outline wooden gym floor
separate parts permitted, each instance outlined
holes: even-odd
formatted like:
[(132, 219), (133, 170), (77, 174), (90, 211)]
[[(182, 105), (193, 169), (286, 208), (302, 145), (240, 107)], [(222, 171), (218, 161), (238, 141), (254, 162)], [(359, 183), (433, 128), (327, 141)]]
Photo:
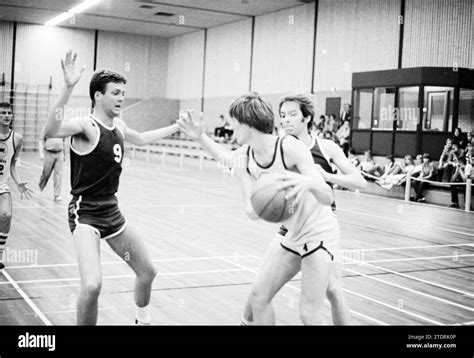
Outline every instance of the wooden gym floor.
[[(120, 207), (131, 225), (135, 226), (143, 237), (159, 272), (154, 284), (151, 302), (151, 312), (155, 325), (237, 325), (254, 277), (266, 248), (273, 238), (278, 226), (259, 221), (253, 223), (245, 216), (235, 178), (218, 170), (214, 162), (205, 162), (205, 170), (199, 172), (197, 159), (186, 159), (181, 169), (177, 158), (172, 156), (164, 166), (156, 156), (148, 164), (140, 154), (136, 160), (125, 158), (119, 198)], [(474, 213), (336, 190), (339, 221), (342, 233), (341, 245), (345, 255), (343, 275), (343, 285), (352, 311), (353, 323), (359, 325), (474, 325)], [(80, 284), (72, 241), (67, 222), (67, 204), (69, 200), (69, 167), (67, 161), (63, 183), (63, 202), (55, 203), (52, 199), (52, 181), (42, 194), (37, 187), (42, 164), (33, 153), (22, 153), (20, 172), (23, 179), (32, 184), (36, 192), (32, 201), (21, 201), (17, 191), (13, 189), (13, 221), (6, 252), (6, 268), (0, 275), (0, 325), (71, 325), (75, 323), (75, 304)], [(134, 319), (133, 290), (133, 272), (102, 242), (103, 285), (99, 303), (99, 325), (130, 325)], [(298, 308), (299, 276), (281, 290), (274, 301), (278, 325), (299, 325)], [(327, 303), (325, 313), (330, 323), (330, 309)]]

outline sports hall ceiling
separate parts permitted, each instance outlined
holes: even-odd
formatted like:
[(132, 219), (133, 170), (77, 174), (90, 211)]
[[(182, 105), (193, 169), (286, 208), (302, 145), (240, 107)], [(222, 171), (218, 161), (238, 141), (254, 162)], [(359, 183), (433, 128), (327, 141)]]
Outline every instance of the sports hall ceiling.
[[(75, 15), (74, 20), (67, 20), (57, 26), (122, 32), (167, 37), (172, 37), (249, 18), (255, 16), (308, 3), (315, 2), (311, 0), (156, 0), (139, 1), (135, 0), (102, 0), (100, 3), (80, 14)], [(42, 24), (81, 3), (83, 0), (0, 0), (0, 21), (13, 21), (38, 24)]]

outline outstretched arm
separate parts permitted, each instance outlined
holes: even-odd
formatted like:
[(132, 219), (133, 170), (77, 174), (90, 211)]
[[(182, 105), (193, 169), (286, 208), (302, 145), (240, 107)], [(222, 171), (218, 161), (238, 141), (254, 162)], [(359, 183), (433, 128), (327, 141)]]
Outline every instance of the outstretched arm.
[(194, 119), (194, 110), (187, 110), (186, 114), (180, 115), (180, 118), (177, 123), (180, 130), (193, 140), (198, 141), (202, 145), (203, 149), (213, 157), (218, 160), (219, 160), (232, 154), (232, 151), (229, 150), (220, 145), (207, 136), (204, 131), (202, 113), (198, 119)]
[(32, 198), (33, 190), (28, 187), (26, 182), (22, 182), (16, 166), (22, 144), (23, 137), (19, 133), (14, 133), (15, 152), (12, 159), (10, 170), (11, 176), (17, 187), (21, 195), (22, 200), (24, 196), (27, 199)]
[(326, 181), (352, 190), (361, 189), (365, 189), (367, 183), (359, 171), (349, 160), (339, 146), (338, 146), (332, 141), (322, 139), (320, 142), (340, 172), (341, 173), (329, 173), (320, 168), (321, 173)]
[(118, 123), (121, 129), (123, 130), (126, 140), (134, 145), (141, 146), (152, 143), (156, 141), (167, 137), (173, 134), (179, 130), (178, 124), (174, 124), (169, 126), (154, 130), (141, 133), (128, 127), (124, 121), (119, 119)]
[(84, 70), (84, 68), (77, 70), (75, 66), (77, 54), (72, 54), (72, 52), (68, 51), (64, 60), (60, 59), (64, 77), (64, 86), (61, 90), (57, 99), (49, 111), (44, 130), (44, 136), (49, 137), (57, 137), (62, 138), (82, 133), (84, 133), (85, 124), (86, 124), (84, 120), (64, 120), (64, 107), (67, 103), (72, 93), (75, 86), (79, 81)]

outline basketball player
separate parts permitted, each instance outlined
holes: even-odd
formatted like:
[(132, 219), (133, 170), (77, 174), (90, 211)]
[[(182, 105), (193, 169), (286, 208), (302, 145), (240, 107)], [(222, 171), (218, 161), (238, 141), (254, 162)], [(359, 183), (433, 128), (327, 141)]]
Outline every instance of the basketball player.
[[(304, 143), (306, 147), (310, 149), (314, 162), (320, 170), (323, 177), (330, 185), (334, 184), (354, 190), (359, 189), (364, 189), (366, 185), (366, 181), (357, 169), (347, 158), (341, 149), (335, 142), (317, 137), (310, 134), (314, 124), (315, 110), (313, 98), (309, 95), (303, 94), (284, 96), (280, 101), (279, 105), (279, 109), (282, 127), (287, 134), (294, 136)], [(341, 284), (341, 264), (339, 259), (332, 262), (332, 268), (327, 295), (329, 301), (331, 305), (333, 322), (336, 325), (345, 325), (350, 324), (350, 312)], [(247, 304), (241, 324), (247, 325), (251, 323), (252, 319), (252, 313), (249, 306)], [(334, 202), (332, 205), (333, 211), (337, 210)], [(286, 228), (282, 227), (280, 233), (284, 233)], [(333, 167), (337, 168), (338, 172), (334, 174)], [(271, 245), (269, 249), (271, 251), (275, 245)]]
[[(339, 227), (330, 207), (333, 200), (332, 190), (314, 164), (308, 149), (302, 142), (291, 136), (278, 137), (271, 134), (274, 127), (274, 116), (270, 105), (254, 92), (240, 97), (231, 104), (229, 111), (236, 141), (243, 146), (233, 153), (235, 161), (244, 165), (234, 165), (235, 172), (240, 180), (247, 212), (251, 212), (250, 196), (252, 184), (263, 175), (278, 173), (281, 189), (290, 188), (286, 198), (293, 200), (294, 213), (283, 223), (287, 229), (286, 235), (281, 237), (280, 245), (269, 255), (265, 255), (261, 269), (252, 287), (249, 300), (254, 322), (259, 325), (276, 323), (271, 301), (281, 287), (301, 270), (302, 276), (301, 283), (300, 316), (304, 324), (324, 324), (323, 303), (328, 287), (331, 270), (331, 263), (338, 248)], [(204, 134), (202, 122), (194, 120), (192, 112), (188, 111), (178, 122), (180, 129), (190, 137), (199, 141), (205, 150), (218, 159), (229, 154)]]
[(69, 51), (62, 63), (65, 85), (48, 115), (44, 136), (62, 138), (70, 136), (71, 174), (72, 200), (69, 205), (69, 224), (73, 237), (81, 279), (81, 290), (77, 305), (77, 324), (82, 325), (92, 325), (97, 323), (98, 307), (98, 298), (101, 288), (102, 279), (100, 257), (100, 242), (105, 239), (115, 253), (125, 261), (136, 274), (134, 293), (136, 308), (136, 324), (150, 324), (149, 304), (152, 285), (156, 272), (143, 241), (132, 227), (127, 222), (120, 212), (115, 194), (118, 189), (124, 150), (124, 139), (136, 145), (144, 145), (173, 134), (178, 130), (177, 125), (142, 133), (132, 130), (119, 118), (125, 96), (126, 79), (119, 74), (111, 71), (101, 70), (95, 72), (90, 82), (90, 97), (92, 101), (93, 113), (87, 117), (63, 120), (64, 107), (84, 71), (75, 69), (76, 56)]
[(21, 194), (21, 200), (24, 196), (27, 199), (31, 198), (32, 190), (28, 187), (26, 182), (22, 182), (17, 170), (16, 166), (22, 144), (23, 137), (11, 129), (13, 117), (12, 106), (8, 103), (0, 103), (0, 270), (4, 268), (3, 258), (3, 254), (7, 238), (10, 230), (12, 215), (12, 202), (8, 180), (11, 176), (16, 185), (18, 190)]

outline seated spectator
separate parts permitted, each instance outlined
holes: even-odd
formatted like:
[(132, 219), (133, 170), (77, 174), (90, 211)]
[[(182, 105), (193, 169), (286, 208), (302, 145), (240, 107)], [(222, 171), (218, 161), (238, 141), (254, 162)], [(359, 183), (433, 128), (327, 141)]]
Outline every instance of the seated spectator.
[(343, 151), (347, 158), (348, 157), (349, 143), (351, 130), (350, 129), (350, 124), (349, 120), (345, 120), (342, 125), (339, 129), (336, 134), (339, 140), (339, 144)]
[[(425, 180), (433, 180), (435, 177), (435, 167), (431, 160), (429, 153), (423, 153), (423, 162), (420, 174), (418, 178)], [(417, 180), (413, 180), (413, 187), (415, 191), (415, 195), (414, 200), (418, 202), (423, 202), (426, 200), (423, 194), (428, 184), (427, 182)]]
[(452, 149), (452, 139), (448, 138), (445, 145), (442, 153), (439, 160), (437, 176), (437, 180), (440, 181), (448, 181), (451, 179), (449, 179), (452, 175), (452, 167), (449, 165), (448, 160), (449, 160)]
[(413, 177), (417, 177), (420, 175), (423, 165), (423, 155), (421, 154), (417, 154), (415, 158), (413, 172), (412, 170), (411, 174)]
[[(366, 177), (369, 176), (375, 176), (379, 177), (383, 174), (383, 170), (380, 166), (376, 164), (373, 158), (370, 150), (366, 150), (364, 154), (365, 156), (365, 160), (360, 163), (358, 167), (362, 174), (367, 174)], [(368, 179), (374, 179), (372, 178), (368, 177), (370, 178)]]
[(390, 191), (394, 186), (403, 184), (406, 180), (407, 175), (412, 173), (414, 169), (414, 163), (411, 155), (405, 155), (403, 162), (398, 166), (399, 170), (397, 171), (394, 170), (391, 174), (389, 174), (382, 180), (376, 181), (380, 186)]
[(458, 145), (460, 149), (464, 149), (467, 143), (467, 140), (464, 134), (460, 128), (456, 128), (454, 131), (452, 139), (453, 143), (454, 145), (454, 143), (458, 144)]
[(331, 114), (326, 122), (324, 127), (324, 131), (330, 131), (334, 134), (337, 132), (338, 128), (338, 124), (336, 118), (334, 114)]
[(354, 148), (350, 148), (348, 152), (348, 158), (351, 163), (356, 167), (358, 167), (360, 163), (360, 161), (356, 155), (355, 152)]
[[(466, 146), (465, 156), (460, 162), (464, 164), (458, 167), (453, 175), (452, 182), (458, 182), (466, 183), (467, 179), (474, 180), (473, 160), (474, 154), (474, 148), (472, 140)], [(454, 208), (459, 208), (459, 203), (458, 192), (460, 186), (457, 185), (453, 185), (450, 187), (451, 191), (451, 204), (448, 206)], [(465, 192), (465, 185), (461, 185), (461, 189)]]
[(221, 138), (225, 136), (225, 128), (226, 122), (224, 118), (224, 114), (219, 116), (220, 120), (219, 124), (214, 130), (214, 136), (218, 138)]

